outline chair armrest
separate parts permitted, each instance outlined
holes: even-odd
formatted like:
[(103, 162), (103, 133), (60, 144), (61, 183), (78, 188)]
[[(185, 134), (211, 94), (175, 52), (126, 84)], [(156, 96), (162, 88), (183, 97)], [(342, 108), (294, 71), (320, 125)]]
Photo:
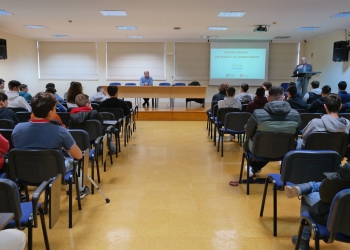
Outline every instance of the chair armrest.
[(41, 195), (46, 189), (49, 183), (48, 181), (44, 181), (34, 192), (32, 198), (32, 203), (33, 215), (34, 227), (37, 227), (37, 212), (39, 199)]

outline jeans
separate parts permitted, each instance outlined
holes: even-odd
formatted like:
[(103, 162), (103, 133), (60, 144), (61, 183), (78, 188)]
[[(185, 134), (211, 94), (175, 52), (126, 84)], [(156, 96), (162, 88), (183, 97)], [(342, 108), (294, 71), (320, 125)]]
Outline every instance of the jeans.
[(296, 83), (297, 90), (298, 92), (302, 93), (303, 79), (298, 79)]
[[(250, 167), (251, 167), (253, 172), (255, 173), (259, 171), (269, 163), (270, 162), (260, 161), (250, 161)], [(253, 141), (251, 139), (247, 139), (244, 144), (243, 147), (244, 151), (247, 152), (251, 152), (253, 147)]]
[[(302, 198), (301, 200), (300, 215), (300, 219), (303, 212), (309, 212), (311, 207), (320, 200), (319, 191), (319, 187), (320, 189), (321, 182), (309, 182), (310, 186), (309, 188), (305, 189), (301, 189)], [(302, 239), (307, 240), (311, 238), (311, 228), (308, 226), (304, 226), (302, 234)]]

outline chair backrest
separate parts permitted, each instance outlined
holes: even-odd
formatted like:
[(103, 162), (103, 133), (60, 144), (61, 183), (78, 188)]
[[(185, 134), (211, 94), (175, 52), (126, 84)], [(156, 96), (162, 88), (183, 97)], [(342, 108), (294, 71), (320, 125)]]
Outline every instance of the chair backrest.
[(217, 117), (218, 111), (218, 104), (215, 104), (212, 109), (212, 115), (213, 117)]
[(72, 136), (75, 141), (77, 146), (79, 147), (81, 151), (85, 151), (86, 149), (90, 148), (90, 140), (89, 135), (85, 130), (77, 129), (69, 129), (68, 131)]
[(304, 149), (307, 150), (333, 150), (337, 152), (341, 155), (339, 156), (344, 156), (348, 143), (348, 134), (346, 133), (338, 133), (318, 132), (314, 132), (316, 133), (311, 133), (306, 139), (306, 141)]
[(52, 178), (60, 174), (64, 177), (66, 173), (65, 165), (63, 155), (60, 150), (50, 149), (33, 150), (25, 149), (20, 149), (14, 148), (8, 153), (9, 170), (11, 178), (17, 178), (32, 184), (39, 184)]
[(184, 83), (179, 83), (181, 82), (177, 83), (174, 83), (173, 87), (174, 86), (186, 86), (186, 84)]
[(15, 125), (12, 120), (6, 119), (0, 119), (0, 128), (7, 129), (12, 129), (16, 126)]
[(239, 131), (243, 131), (245, 130), (245, 126), (247, 123), (247, 122), (251, 115), (251, 113), (247, 112), (228, 112), (225, 117), (224, 126), (225, 130), (232, 130)]
[(341, 233), (346, 235), (350, 237), (350, 217), (349, 213), (350, 209), (350, 189), (345, 189), (341, 191), (334, 197), (334, 198), (331, 205), (330, 212), (328, 218), (327, 224), (327, 228), (331, 234), (331, 235), (330, 239), (332, 236), (334, 238), (336, 233)]
[(69, 126), (69, 122), (71, 118), (70, 117), (70, 113), (68, 112), (57, 112), (57, 114), (60, 118), (61, 119), (63, 124), (68, 128)]
[(123, 109), (119, 108), (100, 108), (99, 112), (109, 112), (113, 114), (115, 118), (115, 120), (120, 120), (118, 119), (124, 118), (124, 113)]
[(295, 149), (296, 145), (295, 139), (295, 135), (291, 134), (276, 132), (260, 132), (256, 134), (255, 133), (253, 147), (252, 152), (254, 159), (256, 156), (273, 159), (277, 159), (285, 156), (287, 152)]
[(134, 83), (130, 82), (131, 83), (125, 83), (125, 86), (136, 86), (138, 84)]
[(85, 131), (88, 133), (90, 140), (91, 141), (95, 141), (98, 137), (102, 136), (102, 126), (99, 120), (87, 120), (86, 122), (79, 124), (80, 123), (75, 123), (71, 121), (69, 123), (69, 128), (72, 129), (80, 129)]
[(28, 110), (24, 108), (12, 108), (8, 107), (8, 109), (11, 109), (14, 113), (23, 111), (28, 112)]
[(284, 92), (286, 92), (289, 85), (289, 83), (281, 83), (280, 85), (284, 90)]
[(114, 113), (106, 112), (99, 112), (102, 116), (104, 121), (105, 120), (115, 120), (115, 118), (113, 114)]
[(100, 104), (95, 102), (94, 104), (92, 101), (91, 105), (92, 109), (97, 110), (98, 110), (99, 105)]
[(158, 84), (160, 85), (158, 86), (170, 86), (172, 85), (168, 82), (163, 82)]
[(111, 86), (121, 86), (121, 83), (117, 82), (112, 82), (108, 85)]
[(299, 114), (304, 113), (306, 113), (308, 111), (304, 109), (295, 109)]
[(349, 120), (350, 122), (350, 113), (340, 113), (339, 115), (340, 117), (344, 117), (344, 118)]
[(17, 185), (12, 181), (8, 179), (0, 179), (0, 213), (12, 213), (14, 214), (14, 218), (16, 222), (16, 226), (20, 228), (20, 224), (19, 222), (22, 216), (22, 213), (20, 203), (20, 199)]
[(217, 121), (223, 123), (224, 123), (225, 117), (227, 113), (234, 112), (241, 112), (241, 110), (237, 108), (221, 108), (219, 109), (218, 110)]
[(129, 109), (133, 109), (133, 106), (131, 101), (124, 101), (127, 105)]
[(21, 112), (16, 112), (15, 114), (17, 117), (19, 121), (19, 122), (23, 123), (21, 122), (28, 122), (30, 120), (31, 112), (25, 111), (19, 111)]
[(300, 117), (302, 122), (301, 128), (299, 129), (304, 129), (306, 126), (312, 119), (317, 118), (322, 118), (320, 117), (324, 114), (320, 113), (300, 113)]
[(281, 179), (284, 183), (289, 182), (296, 184), (306, 183), (312, 181), (321, 182), (325, 177), (323, 172), (335, 172), (338, 170), (341, 163), (341, 158), (339, 154), (335, 151), (327, 150), (322, 151), (304, 150), (294, 150), (287, 153), (284, 158), (282, 163), (281, 174)]
[(14, 148), (12, 141), (12, 135), (13, 129), (0, 129), (0, 133), (4, 138), (8, 140), (10, 147), (10, 151), (13, 147)]
[(242, 112), (245, 112), (247, 108), (248, 104), (242, 104)]

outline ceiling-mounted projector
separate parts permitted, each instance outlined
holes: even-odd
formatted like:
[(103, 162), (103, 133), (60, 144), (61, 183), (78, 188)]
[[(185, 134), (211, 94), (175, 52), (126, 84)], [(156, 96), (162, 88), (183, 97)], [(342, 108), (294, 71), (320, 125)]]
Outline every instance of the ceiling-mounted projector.
[(268, 26), (266, 25), (261, 25), (257, 26), (254, 30), (254, 32), (267, 32), (268, 28)]

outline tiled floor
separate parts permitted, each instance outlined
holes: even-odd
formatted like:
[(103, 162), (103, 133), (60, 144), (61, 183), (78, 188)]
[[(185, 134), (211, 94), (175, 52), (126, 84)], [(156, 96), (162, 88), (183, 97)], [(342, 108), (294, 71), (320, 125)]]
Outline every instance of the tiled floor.
[[(260, 207), (263, 190), (263, 185), (257, 184), (251, 185), (251, 196), (245, 196), (245, 185), (234, 187), (228, 185), (229, 181), (238, 177), (242, 151), (237, 142), (225, 142), (225, 155), (223, 159), (207, 136), (206, 122), (144, 122), (137, 122), (137, 129), (126, 148), (123, 147), (118, 159), (114, 158), (113, 167), (107, 162), (107, 172), (102, 173), (100, 187), (111, 201), (108, 205), (98, 192), (85, 198), (82, 202), (83, 210), (79, 211), (74, 200), (73, 229), (68, 229), (68, 200), (62, 187), (61, 210), (60, 219), (53, 229), (48, 231), (51, 249), (100, 249), (183, 250), (211, 249), (215, 250), (238, 249), (292, 249), (291, 236), (297, 233), (299, 216), (299, 199), (287, 199), (283, 192), (278, 192), (278, 237), (272, 237), (272, 190), (268, 194), (264, 217), (259, 217)], [(34, 230), (34, 249), (45, 249), (40, 227)], [(261, 173), (262, 177), (269, 173), (278, 171), (278, 164), (270, 162)], [(331, 245), (321, 244), (322, 249), (350, 249), (344, 244), (337, 242)]]

